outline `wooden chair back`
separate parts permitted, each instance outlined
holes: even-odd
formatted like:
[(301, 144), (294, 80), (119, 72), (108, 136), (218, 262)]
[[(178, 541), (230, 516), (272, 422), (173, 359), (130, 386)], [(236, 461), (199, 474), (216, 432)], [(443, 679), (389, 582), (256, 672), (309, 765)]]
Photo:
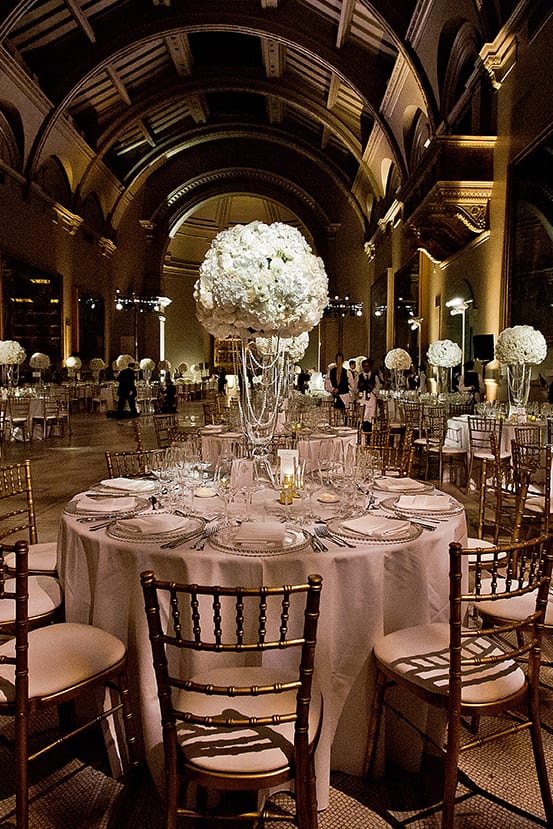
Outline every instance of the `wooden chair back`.
[[(286, 780), (294, 780), (299, 827), (316, 827), (316, 802), (314, 785), (313, 754), (316, 736), (313, 732), (312, 696), (315, 648), (322, 580), (319, 575), (308, 576), (307, 583), (277, 587), (244, 588), (178, 584), (157, 579), (151, 570), (141, 574), (163, 729), (166, 790), (167, 826), (175, 827), (177, 815), (197, 816), (199, 810), (185, 807), (178, 799), (180, 777), (201, 787), (223, 789), (261, 790)], [(289, 758), (270, 769), (255, 766), (262, 745), (283, 740), (280, 728), (290, 729)], [(193, 676), (186, 668), (194, 654), (202, 654), (210, 667)], [(206, 767), (197, 750), (201, 745), (211, 758)], [(241, 758), (248, 757), (249, 771), (242, 770)], [(277, 652), (280, 665), (285, 667), (285, 673), (275, 668)], [(234, 739), (240, 747), (237, 755)]]
[(22, 462), (0, 466), (0, 515), (0, 540), (18, 534), (24, 533), (29, 544), (37, 544), (37, 533), (31, 473), (31, 463), (29, 459)]
[(172, 443), (169, 434), (169, 428), (177, 425), (178, 421), (178, 415), (176, 414), (156, 414), (154, 418), (154, 426), (156, 435), (157, 445), (159, 449), (167, 448)]
[(165, 449), (150, 449), (152, 450), (119, 452), (106, 451), (105, 454), (108, 473), (108, 477), (134, 477), (147, 474), (153, 470), (161, 468), (165, 455)]
[[(534, 759), (548, 825), (553, 825), (553, 806), (540, 729), (539, 692), (542, 635), (553, 561), (553, 537), (543, 536), (523, 542), (508, 544), (485, 550), (485, 563), (475, 549), (463, 549), (459, 543), (450, 543), (449, 624), (426, 624), (389, 634), (376, 642), (374, 651), (377, 679), (369, 738), (368, 760), (369, 772), (373, 765), (386, 688), (396, 684), (425, 702), (445, 711), (447, 716), (447, 740), (445, 754), (445, 779), (443, 793), (442, 829), (453, 828), (459, 757), (461, 752), (501, 738), (512, 739), (514, 735), (527, 729), (531, 730)], [(462, 719), (489, 716), (498, 727), (487, 730), (485, 737), (471, 736), (463, 742)], [(469, 558), (475, 558), (470, 590), (465, 577)], [(470, 623), (481, 606), (487, 610), (480, 617), (482, 624)], [(496, 715), (514, 710), (518, 711), (513, 720)], [(491, 624), (487, 623), (489, 609), (496, 607), (497, 613)], [(520, 600), (525, 597), (527, 601), (520, 612)]]

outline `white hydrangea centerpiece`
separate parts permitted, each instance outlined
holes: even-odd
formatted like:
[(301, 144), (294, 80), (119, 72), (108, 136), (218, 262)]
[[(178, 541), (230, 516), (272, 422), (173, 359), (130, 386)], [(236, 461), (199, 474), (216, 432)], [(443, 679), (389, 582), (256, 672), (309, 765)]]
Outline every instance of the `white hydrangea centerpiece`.
[(128, 354), (122, 354), (117, 357), (116, 362), (116, 366), (119, 371), (124, 370), (130, 366), (134, 366), (135, 362), (134, 357)]
[(155, 363), (153, 359), (149, 358), (141, 358), (139, 365), (140, 370), (145, 371), (153, 371), (155, 367)]
[(90, 369), (94, 372), (100, 372), (106, 368), (106, 362), (101, 358), (97, 357), (90, 360)]
[[(284, 353), (290, 361), (294, 363), (303, 357), (309, 344), (309, 332), (303, 332), (297, 336), (289, 338), (283, 338), (281, 343)], [(256, 348), (261, 355), (273, 355), (277, 349), (278, 337), (259, 337), (255, 339)]]
[(496, 358), (503, 364), (511, 365), (522, 364), (541, 364), (547, 355), (547, 346), (545, 338), (541, 332), (529, 325), (517, 325), (504, 329), (498, 336), (495, 352)]
[(451, 368), (462, 363), (463, 356), (460, 346), (456, 343), (448, 339), (436, 341), (430, 344), (427, 353), (428, 362), (434, 366), (441, 367)]
[(48, 355), (44, 353), (38, 352), (34, 352), (30, 358), (29, 363), (31, 368), (39, 370), (44, 370), (50, 368), (50, 359)]
[(0, 364), (11, 365), (18, 365), (23, 363), (26, 357), (26, 353), (22, 346), (17, 341), (9, 340), (0, 341)]
[(73, 371), (77, 371), (81, 369), (82, 365), (81, 359), (77, 355), (73, 355), (66, 358), (65, 363), (67, 368)]
[(409, 369), (412, 363), (411, 357), (405, 349), (399, 348), (393, 348), (388, 351), (384, 360), (386, 368), (393, 370), (405, 370)]
[(206, 329), (214, 336), (222, 339), (230, 335), (245, 339), (252, 336), (269, 336), (294, 337), (313, 328), (319, 321), (328, 302), (328, 280), (322, 260), (313, 254), (306, 240), (297, 229), (279, 222), (268, 225), (258, 220), (245, 225), (237, 225), (218, 234), (213, 241), (200, 268), (200, 275), (194, 289), (197, 317)]

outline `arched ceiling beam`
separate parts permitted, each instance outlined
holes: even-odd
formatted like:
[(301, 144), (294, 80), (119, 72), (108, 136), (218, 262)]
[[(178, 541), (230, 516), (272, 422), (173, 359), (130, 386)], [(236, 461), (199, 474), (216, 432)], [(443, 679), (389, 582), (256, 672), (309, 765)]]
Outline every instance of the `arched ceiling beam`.
[[(156, 93), (128, 108), (99, 138), (96, 157), (92, 160), (88, 170), (82, 179), (82, 189), (86, 190), (86, 180), (93, 174), (95, 166), (101, 162), (116, 143), (120, 134), (134, 123), (144, 120), (150, 112), (161, 106), (165, 106), (173, 100), (178, 101), (185, 97), (201, 93), (226, 92), (234, 92), (260, 94), (294, 108), (318, 121), (324, 129), (328, 130), (338, 138), (355, 159), (368, 179), (373, 190), (379, 191), (378, 183), (363, 160), (363, 149), (357, 137), (347, 128), (336, 115), (313, 96), (298, 92), (297, 88), (281, 81), (278, 85), (269, 80), (234, 77), (230, 79), (228, 75), (199, 80), (190, 79), (177, 82), (172, 87), (164, 89), (162, 93)], [(390, 146), (395, 155), (400, 156), (399, 148), (395, 142)], [(142, 159), (141, 164), (151, 163), (152, 157)], [(160, 145), (159, 153), (166, 152), (167, 148)], [(180, 139), (173, 136), (173, 143), (178, 144)]]
[[(214, 130), (205, 128), (205, 135), (200, 137), (201, 128), (186, 137), (180, 148), (180, 152), (191, 150), (200, 143), (204, 144), (217, 141), (227, 142), (232, 139), (248, 139), (277, 144), (300, 155), (320, 169), (320, 178), (329, 179), (333, 186), (349, 204), (362, 225), (367, 221), (363, 210), (352, 193), (350, 186), (328, 158), (320, 153), (314, 153), (313, 148), (302, 144), (296, 139), (295, 144), (291, 146), (289, 136), (277, 131), (267, 132), (261, 137), (258, 130), (252, 125), (231, 129), (221, 126)], [(121, 192), (108, 218), (112, 225), (116, 229), (128, 205), (131, 193), (137, 191), (145, 179), (159, 170), (162, 161), (158, 159), (157, 166), (153, 161), (148, 170), (141, 170), (125, 190)], [(278, 173), (267, 170), (258, 170), (259, 176), (284, 180)], [(246, 169), (246, 165), (237, 167), (238, 171)], [(201, 175), (212, 175), (209, 171)]]
[[(170, 37), (180, 31), (225, 31), (274, 38), (304, 52), (327, 68), (356, 90), (394, 148), (391, 131), (378, 110), (388, 77), (382, 66), (383, 56), (375, 54), (349, 41), (339, 51), (335, 47), (335, 27), (293, 0), (286, 4), (286, 15), (279, 9), (262, 15), (256, 5), (257, 13), (241, 14), (228, 10), (228, 4), (213, 0), (208, 7), (191, 0), (185, 14), (169, 13), (161, 19), (157, 15), (146, 25), (132, 25), (126, 18), (124, 25), (114, 26), (105, 32), (93, 49), (81, 46), (77, 55), (69, 48), (64, 49), (65, 65), (57, 58), (49, 80), (45, 76), (46, 90), (56, 105), (37, 136), (29, 159), (27, 174), (31, 179), (45, 141), (54, 123), (65, 111), (84, 84), (116, 58), (129, 57), (138, 43), (143, 44), (153, 37)], [(431, 122), (435, 120), (435, 103), (424, 78), (415, 75), (428, 103), (428, 114)], [(412, 66), (411, 50), (394, 34), (408, 65)], [(396, 160), (399, 170), (403, 167), (400, 155)]]

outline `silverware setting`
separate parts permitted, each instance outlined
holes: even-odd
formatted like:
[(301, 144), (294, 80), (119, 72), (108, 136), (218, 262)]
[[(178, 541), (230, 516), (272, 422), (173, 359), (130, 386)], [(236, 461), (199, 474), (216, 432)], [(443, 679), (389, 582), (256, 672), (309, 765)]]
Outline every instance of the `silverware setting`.
[(394, 511), (394, 517), (399, 519), (406, 520), (413, 524), (420, 526), (425, 529), (429, 531), (435, 531), (438, 527), (438, 523), (430, 523), (430, 519), (426, 521), (413, 517), (397, 511)]
[(355, 544), (351, 543), (329, 531), (327, 526), (322, 524), (317, 524), (314, 528), (315, 535), (319, 538), (327, 538), (338, 546), (343, 547), (355, 548), (357, 546)]
[(321, 552), (328, 551), (328, 547), (324, 544), (316, 534), (306, 533), (308, 536), (312, 547), (315, 552)]
[(171, 540), (160, 545), (161, 549), (170, 549), (175, 548), (198, 536), (202, 536), (205, 531), (204, 529), (200, 529), (195, 532), (183, 534), (171, 539)]

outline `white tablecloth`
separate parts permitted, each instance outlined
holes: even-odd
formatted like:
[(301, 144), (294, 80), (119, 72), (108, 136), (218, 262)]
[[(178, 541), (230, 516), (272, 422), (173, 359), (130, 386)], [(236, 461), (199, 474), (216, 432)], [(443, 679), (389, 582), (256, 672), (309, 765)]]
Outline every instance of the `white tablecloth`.
[[(447, 431), (446, 444), (458, 446), (463, 449), (469, 449), (469, 438), (468, 415), (460, 415), (460, 416), (449, 418), (447, 422)], [(515, 439), (515, 431), (516, 425), (508, 421), (503, 422), (501, 441), (501, 451), (511, 453), (511, 441)], [(547, 432), (546, 423), (541, 426), (541, 442), (544, 443), (547, 439)]]
[(194, 551), (185, 546), (174, 549), (161, 549), (157, 544), (124, 542), (108, 537), (105, 530), (91, 532), (87, 523), (78, 523), (74, 516), (63, 515), (60, 527), (58, 565), (65, 592), (67, 620), (95, 624), (121, 638), (128, 646), (134, 707), (139, 707), (147, 759), (154, 778), (161, 785), (162, 773), (161, 727), (156, 688), (139, 576), (143, 570), (152, 569), (159, 578), (186, 582), (253, 585), (304, 582), (309, 573), (319, 573), (324, 577), (316, 657), (317, 676), (325, 699), (324, 724), (316, 758), (319, 809), (327, 807), (331, 766), (359, 776), (363, 771), (373, 680), (370, 658), (376, 636), (417, 623), (448, 618), (448, 543), (454, 540), (466, 542), (466, 518), (461, 512), (432, 532), (425, 531), (415, 540), (402, 543), (362, 543), (354, 549), (336, 547), (329, 541), (329, 552), (316, 553), (310, 550), (288, 555), (249, 557), (224, 554), (206, 545), (204, 551)]
[(357, 443), (357, 430), (352, 428), (351, 430), (342, 434), (319, 437), (315, 434), (305, 439), (299, 439), (297, 445), (299, 458), (306, 461), (305, 468), (306, 472), (310, 472), (317, 469), (320, 460), (343, 460), (347, 447), (354, 447)]

